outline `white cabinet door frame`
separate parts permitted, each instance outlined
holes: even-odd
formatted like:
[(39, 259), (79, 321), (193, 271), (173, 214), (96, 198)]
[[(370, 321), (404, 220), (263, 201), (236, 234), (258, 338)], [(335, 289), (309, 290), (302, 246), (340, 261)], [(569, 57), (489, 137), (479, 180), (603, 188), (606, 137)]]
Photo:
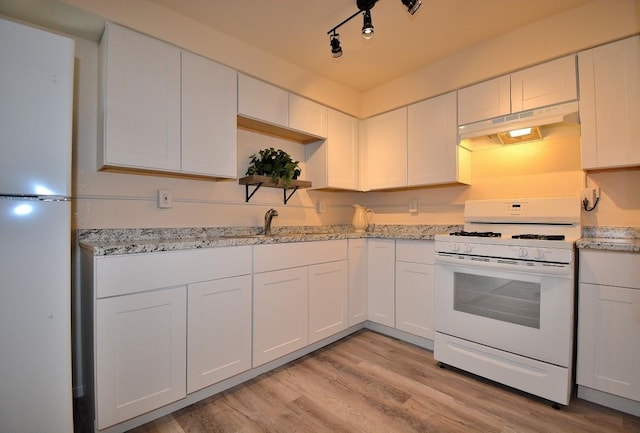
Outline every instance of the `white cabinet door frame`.
[(309, 344), (313, 343), (335, 334), (347, 328), (348, 316), (348, 262), (344, 260), (337, 262), (326, 263), (309, 266)]
[(142, 414), (185, 397), (186, 391), (186, 286), (103, 299), (96, 302), (95, 359), (95, 383), (98, 428), (102, 429)]
[(254, 300), (253, 321), (253, 368), (305, 347), (308, 343), (308, 267), (304, 267), (254, 274), (253, 279)]
[(196, 283), (188, 285), (188, 353), (187, 392), (191, 393), (251, 368), (252, 342), (252, 280), (250, 275)]

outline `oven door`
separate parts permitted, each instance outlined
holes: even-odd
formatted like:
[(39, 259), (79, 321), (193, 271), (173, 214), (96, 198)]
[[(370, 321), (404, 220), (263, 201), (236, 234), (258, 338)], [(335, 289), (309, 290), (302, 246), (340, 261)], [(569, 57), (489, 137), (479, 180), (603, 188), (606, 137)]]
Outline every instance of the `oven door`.
[(554, 268), (550, 273), (540, 272), (540, 268), (530, 271), (524, 266), (480, 262), (475, 264), (469, 260), (463, 260), (464, 264), (455, 263), (456, 259), (449, 259), (451, 263), (435, 260), (435, 331), (559, 366), (568, 367), (572, 356), (574, 308), (574, 289), (573, 266), (568, 264), (565, 269)]

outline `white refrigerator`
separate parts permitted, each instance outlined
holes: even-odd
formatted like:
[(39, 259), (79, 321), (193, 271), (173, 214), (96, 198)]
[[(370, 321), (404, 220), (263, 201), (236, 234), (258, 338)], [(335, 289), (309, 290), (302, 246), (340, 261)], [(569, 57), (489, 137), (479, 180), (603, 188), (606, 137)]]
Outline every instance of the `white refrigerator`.
[(70, 252), (71, 182), (71, 151), (74, 51), (74, 40), (0, 18), (0, 152), (0, 430), (4, 433), (65, 433), (73, 431), (71, 376)]

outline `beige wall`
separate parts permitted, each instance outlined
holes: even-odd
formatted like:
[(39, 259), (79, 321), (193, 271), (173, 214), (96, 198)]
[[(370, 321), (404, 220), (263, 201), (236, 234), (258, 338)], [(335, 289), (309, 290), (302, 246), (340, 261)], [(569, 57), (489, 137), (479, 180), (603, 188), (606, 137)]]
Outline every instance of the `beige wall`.
[(597, 0), (553, 17), (536, 22), (499, 37), (486, 41), (422, 69), (364, 93), (362, 97), (362, 118), (453, 90), (519, 69), (579, 51), (640, 32), (640, 0)]
[[(542, 142), (476, 152), (472, 156), (472, 186), (444, 186), (392, 192), (342, 193), (303, 190), (298, 192), (285, 207), (282, 203), (282, 190), (260, 189), (248, 204), (244, 200), (245, 189), (234, 181), (217, 182), (102, 172), (96, 172), (97, 126), (97, 44), (77, 39), (77, 59), (76, 130), (74, 134), (74, 222), (75, 228), (216, 226), (261, 225), (264, 212), (271, 207), (278, 209), (280, 216), (274, 221), (275, 225), (296, 225), (345, 224), (351, 222), (352, 203), (364, 204), (376, 211), (374, 222), (380, 224), (445, 224), (462, 222), (462, 210), (465, 199), (560, 196), (567, 195), (578, 196), (585, 182), (602, 187), (602, 199), (596, 211), (583, 214), (583, 223), (621, 226), (640, 225), (640, 170), (614, 171), (586, 175), (580, 170), (578, 137), (558, 138)], [(145, 2), (82, 0), (65, 0), (71, 4), (89, 5), (91, 11), (213, 58), (234, 67), (348, 112), (358, 113), (360, 99), (380, 111), (491, 76), (526, 65), (524, 59), (497, 61), (509, 41), (523, 41), (541, 31), (538, 27), (517, 30), (513, 35), (485, 43), (469, 51), (362, 95), (342, 91), (339, 86), (314, 77), (252, 48), (235, 41), (203, 46), (198, 42), (205, 33), (211, 40), (222, 36), (189, 21), (182, 21), (166, 11), (153, 9)], [(566, 38), (550, 45), (548, 40), (534, 46), (533, 63), (597, 42), (639, 30), (637, 1), (609, 0), (586, 5), (562, 22), (573, 22), (576, 16), (586, 21), (586, 25), (578, 24), (560, 33)], [(267, 146), (282, 147), (304, 162), (304, 149), (302, 145), (245, 131), (238, 131), (239, 173), (244, 174), (250, 153)], [(160, 188), (172, 190), (174, 205), (172, 209), (157, 209), (156, 192)], [(419, 214), (408, 214), (408, 204), (413, 198), (419, 201)], [(314, 208), (319, 199), (325, 202), (326, 212), (319, 215)], [(620, 8), (606, 8), (612, 3), (619, 4)], [(592, 27), (595, 37), (585, 30)], [(484, 62), (485, 56), (494, 60)]]

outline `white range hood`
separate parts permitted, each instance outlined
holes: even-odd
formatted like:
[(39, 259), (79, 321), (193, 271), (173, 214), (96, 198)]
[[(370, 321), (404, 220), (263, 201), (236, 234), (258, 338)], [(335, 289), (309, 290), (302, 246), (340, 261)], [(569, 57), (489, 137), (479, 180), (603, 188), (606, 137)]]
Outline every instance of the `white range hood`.
[[(460, 145), (470, 150), (479, 150), (509, 144), (516, 144), (543, 139), (551, 129), (561, 130), (562, 135), (579, 135), (578, 101), (574, 101), (556, 105), (512, 114), (466, 125), (459, 126)], [(521, 130), (531, 128), (530, 134), (517, 135), (513, 136), (508, 133), (511, 131)]]

